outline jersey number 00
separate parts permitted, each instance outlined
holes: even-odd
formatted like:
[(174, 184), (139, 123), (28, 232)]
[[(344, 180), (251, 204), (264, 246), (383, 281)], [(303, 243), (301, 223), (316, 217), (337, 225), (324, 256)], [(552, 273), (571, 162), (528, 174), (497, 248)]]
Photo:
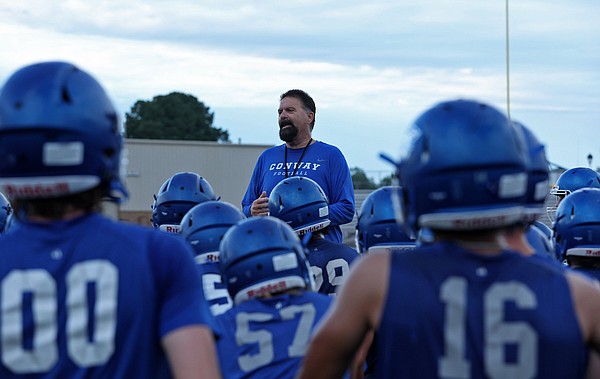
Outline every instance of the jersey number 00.
[[(2, 363), (15, 373), (39, 373), (49, 371), (59, 359), (57, 310), (58, 306), (56, 281), (45, 269), (31, 269), (27, 270), (12, 270), (1, 282), (1, 311)], [(68, 356), (78, 367), (87, 367), (99, 365), (108, 361), (114, 351), (114, 341), (115, 337), (118, 281), (118, 270), (111, 262), (103, 260), (91, 260), (75, 264), (68, 271), (65, 278), (66, 290), (66, 333), (65, 338)], [(23, 321), (26, 304), (24, 297), (30, 295), (30, 309), (33, 325), (33, 334), (30, 345), (26, 347), (23, 338)], [(88, 296), (89, 288), (94, 288), (95, 304), (88, 304)], [(93, 331), (89, 331), (89, 316), (93, 317)], [(93, 315), (87, 314), (93, 308)]]

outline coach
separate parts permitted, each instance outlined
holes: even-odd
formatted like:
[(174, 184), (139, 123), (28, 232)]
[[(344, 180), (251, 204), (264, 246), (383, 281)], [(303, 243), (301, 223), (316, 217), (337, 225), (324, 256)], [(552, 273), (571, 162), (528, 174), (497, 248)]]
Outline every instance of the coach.
[(325, 238), (341, 243), (343, 239), (340, 225), (351, 222), (355, 211), (354, 189), (348, 165), (344, 156), (338, 148), (312, 138), (312, 132), (315, 123), (316, 105), (311, 96), (301, 89), (293, 89), (281, 94), (278, 112), (279, 136), (286, 143), (266, 149), (258, 159), (242, 202), (243, 212), (248, 216), (268, 215), (268, 196), (277, 183), (290, 176), (305, 176), (317, 182), (328, 197), (330, 226)]

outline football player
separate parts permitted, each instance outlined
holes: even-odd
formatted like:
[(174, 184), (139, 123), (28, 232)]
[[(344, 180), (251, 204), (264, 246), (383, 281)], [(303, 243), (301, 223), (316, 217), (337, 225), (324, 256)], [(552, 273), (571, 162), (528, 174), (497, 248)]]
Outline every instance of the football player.
[(180, 172), (173, 175), (162, 184), (157, 195), (154, 196), (154, 201), (152, 205), (152, 223), (154, 227), (166, 232), (173, 233), (179, 233), (179, 225), (184, 215), (194, 206), (203, 202), (211, 200), (218, 200), (209, 182), (204, 178), (198, 174), (193, 172)]
[[(402, 195), (400, 186), (386, 186), (375, 190), (368, 195), (362, 203), (357, 218), (356, 232), (355, 236), (357, 251), (362, 254), (376, 251), (401, 252), (414, 249), (416, 245), (416, 239), (409, 236), (405, 231), (402, 224), (397, 221), (395, 209), (399, 209)], [(377, 335), (369, 335), (366, 340), (354, 363), (353, 372), (364, 366), (364, 379), (375, 378), (375, 368), (377, 360), (376, 344), (373, 340)]]
[(343, 283), (344, 278), (348, 275), (351, 263), (358, 257), (357, 252), (349, 246), (324, 238), (330, 224), (328, 199), (321, 187), (312, 179), (300, 176), (295, 176), (280, 181), (273, 189), (269, 198), (269, 214), (282, 220), (290, 226), (302, 237), (308, 233), (312, 233), (306, 246), (308, 251), (308, 258), (318, 292), (335, 296), (336, 289)]
[(563, 199), (575, 190), (583, 188), (600, 188), (600, 174), (596, 171), (590, 168), (584, 167), (574, 167), (567, 170), (560, 175), (555, 185), (550, 189), (550, 194), (556, 196), (556, 205), (547, 207), (548, 216), (552, 222), (554, 221), (557, 208)]
[(223, 282), (219, 266), (219, 245), (226, 231), (232, 226), (246, 217), (242, 212), (230, 203), (219, 201), (209, 200), (195, 206), (186, 213), (180, 224), (180, 233), (193, 248), (196, 255), (195, 259), (200, 273), (205, 296), (213, 316), (219, 315), (231, 308), (232, 302), (226, 287)]
[(584, 377), (587, 366), (588, 349), (600, 350), (600, 291), (586, 278), (568, 270), (562, 270), (506, 249), (503, 240), (504, 227), (522, 220), (525, 213), (524, 204), (527, 185), (527, 157), (522, 139), (505, 115), (490, 105), (470, 100), (455, 100), (440, 103), (425, 111), (415, 122), (410, 132), (413, 138), (405, 157), (397, 164), (399, 183), (403, 188), (403, 216), (412, 231), (422, 227), (430, 227), (437, 240), (431, 244), (400, 254), (381, 252), (369, 253), (353, 267), (332, 308), (312, 339), (299, 378), (331, 378), (340, 376), (369, 331), (377, 331), (377, 358), (376, 377), (439, 378), (505, 378)]
[(401, 198), (401, 187), (397, 186), (385, 186), (371, 192), (362, 202), (360, 210), (357, 215), (356, 234), (355, 233), (356, 247), (357, 251), (362, 254), (366, 253), (371, 249), (388, 249), (391, 251), (398, 251), (415, 249), (416, 239), (407, 235), (401, 224), (396, 221), (396, 217), (393, 206), (394, 202), (399, 202)]
[(219, 327), (223, 332), (217, 343), (222, 371), (226, 378), (293, 378), (304, 355), (314, 328), (331, 304), (332, 298), (323, 294), (313, 292), (313, 280), (305, 254), (305, 249), (295, 231), (281, 220), (270, 216), (261, 216), (242, 220), (227, 231), (220, 245), (220, 263), (224, 279), (234, 303), (230, 310), (216, 317)]
[(273, 188), (283, 179), (295, 176), (309, 177), (319, 184), (328, 197), (330, 225), (324, 238), (340, 243), (344, 242), (341, 225), (351, 222), (355, 211), (354, 189), (350, 171), (344, 154), (335, 146), (313, 138), (316, 115), (316, 105), (314, 99), (306, 92), (300, 89), (291, 89), (280, 95), (278, 111), (279, 138), (285, 143), (266, 149), (258, 158), (242, 201), (243, 211), (247, 217), (268, 214), (268, 198)]
[(6, 80), (0, 95), (0, 189), (10, 199), (20, 226), (2, 236), (2, 253), (0, 257), (0, 378), (13, 378), (211, 378), (220, 377), (210, 323), (211, 316), (204, 299), (190, 247), (179, 237), (162, 234), (155, 230), (112, 220), (100, 214), (100, 201), (106, 198), (125, 200), (126, 192), (119, 175), (123, 140), (116, 111), (101, 85), (88, 73), (67, 62), (42, 62), (21, 68)]
[(553, 224), (553, 233), (557, 255), (564, 259), (569, 266), (585, 273), (600, 283), (600, 189), (594, 188), (585, 188), (574, 191), (563, 199), (559, 205), (556, 214), (556, 218)]

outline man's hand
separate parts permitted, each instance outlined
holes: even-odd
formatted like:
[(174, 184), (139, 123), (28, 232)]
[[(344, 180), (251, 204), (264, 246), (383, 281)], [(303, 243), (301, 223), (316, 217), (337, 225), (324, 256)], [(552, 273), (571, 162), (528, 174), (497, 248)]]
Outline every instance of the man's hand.
[(259, 197), (252, 203), (250, 210), (252, 216), (265, 216), (269, 215), (268, 203), (269, 199), (267, 196), (266, 191), (263, 191)]

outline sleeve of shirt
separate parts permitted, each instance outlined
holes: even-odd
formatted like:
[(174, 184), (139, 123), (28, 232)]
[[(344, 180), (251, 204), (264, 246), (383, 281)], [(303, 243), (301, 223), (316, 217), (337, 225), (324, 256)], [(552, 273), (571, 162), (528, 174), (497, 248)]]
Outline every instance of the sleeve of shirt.
[(218, 332), (204, 296), (202, 286), (193, 257), (193, 253), (190, 246), (183, 240), (165, 233), (165, 235), (156, 235), (153, 242), (154, 251), (150, 253), (156, 284), (160, 307), (160, 338), (179, 328), (192, 325), (205, 325), (217, 334)]
[(338, 148), (333, 147), (330, 159), (330, 166), (329, 175), (331, 180), (331, 184), (329, 196), (329, 215), (332, 225), (341, 225), (351, 222), (354, 216), (355, 210), (355, 201), (353, 184), (349, 168), (344, 156)]
[(248, 217), (252, 216), (251, 215), (250, 209), (253, 201), (257, 199), (260, 195), (262, 190), (261, 188), (263, 179), (263, 160), (264, 152), (258, 159), (253, 171), (250, 181), (245, 194), (242, 200), (242, 205), (243, 213)]

